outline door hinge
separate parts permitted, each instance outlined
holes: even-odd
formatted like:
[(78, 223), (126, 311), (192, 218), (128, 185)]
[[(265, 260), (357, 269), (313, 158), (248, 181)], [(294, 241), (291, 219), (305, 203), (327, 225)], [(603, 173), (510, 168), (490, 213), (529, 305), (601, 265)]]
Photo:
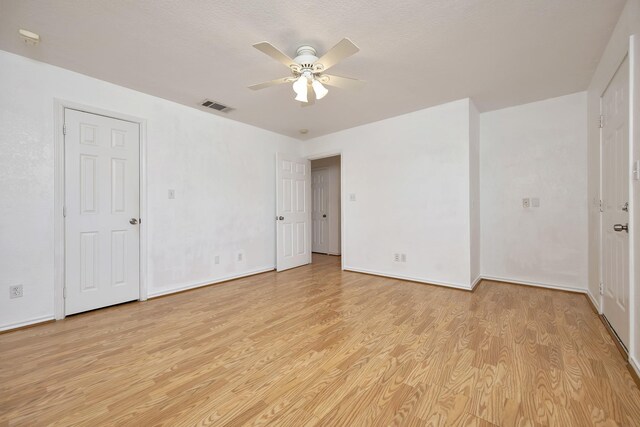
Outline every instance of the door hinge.
[(602, 214), (603, 210), (603, 201), (601, 200), (599, 200), (599, 210)]
[(599, 285), (599, 293), (600, 295), (604, 295), (604, 284), (601, 282)]
[(66, 299), (66, 287), (63, 287), (63, 299)]
[(66, 206), (63, 206), (63, 217), (66, 217)]
[(599, 120), (599, 128), (604, 128), (604, 115), (600, 115)]
[(67, 131), (66, 124), (63, 124), (63, 135), (66, 135)]

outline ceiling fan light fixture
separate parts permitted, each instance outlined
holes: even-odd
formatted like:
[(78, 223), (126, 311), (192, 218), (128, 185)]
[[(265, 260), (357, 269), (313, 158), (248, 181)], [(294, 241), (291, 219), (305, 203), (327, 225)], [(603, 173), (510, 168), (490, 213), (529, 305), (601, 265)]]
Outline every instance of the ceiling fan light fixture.
[(315, 101), (323, 98), (327, 95), (328, 91), (324, 85), (339, 87), (344, 89), (360, 87), (365, 83), (356, 79), (326, 74), (325, 72), (344, 59), (358, 52), (359, 48), (348, 38), (344, 38), (320, 57), (317, 56), (317, 51), (312, 47), (307, 45), (301, 46), (296, 50), (296, 55), (293, 59), (268, 42), (264, 41), (253, 45), (256, 49), (286, 66), (290, 72), (289, 76), (249, 86), (252, 91), (287, 83), (293, 83), (292, 87), (296, 95), (295, 100), (303, 102), (302, 107), (315, 104)]
[(316, 95), (316, 99), (322, 99), (328, 93), (328, 89), (325, 88), (320, 81), (314, 79), (312, 83), (312, 86), (314, 91)]
[(296, 101), (304, 102), (307, 103), (308, 101), (307, 94), (305, 90), (305, 93), (299, 93), (295, 98)]
[(302, 75), (293, 83), (293, 89), (296, 94), (295, 100), (302, 102), (308, 102), (308, 97), (307, 99), (308, 91), (308, 80), (306, 76)]

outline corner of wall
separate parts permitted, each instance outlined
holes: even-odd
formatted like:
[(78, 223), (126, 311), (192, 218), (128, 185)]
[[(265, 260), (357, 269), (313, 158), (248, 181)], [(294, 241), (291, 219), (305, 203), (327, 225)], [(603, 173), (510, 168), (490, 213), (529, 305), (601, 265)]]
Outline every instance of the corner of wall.
[(481, 261), (481, 238), (480, 183), (480, 130), (479, 113), (472, 99), (469, 98), (469, 212), (470, 266), (470, 286), (473, 289), (480, 279)]

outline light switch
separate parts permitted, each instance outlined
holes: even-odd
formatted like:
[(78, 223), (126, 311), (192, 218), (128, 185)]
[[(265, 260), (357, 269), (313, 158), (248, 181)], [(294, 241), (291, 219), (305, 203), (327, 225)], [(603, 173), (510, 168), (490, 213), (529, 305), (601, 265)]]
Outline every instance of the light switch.
[(169, 189), (168, 192), (168, 199), (175, 199), (175, 190), (173, 189)]
[(531, 207), (536, 208), (540, 207), (540, 199), (537, 197), (535, 197), (531, 199)]
[(356, 195), (355, 193), (351, 193), (350, 195), (349, 193), (349, 200), (353, 202), (356, 201)]

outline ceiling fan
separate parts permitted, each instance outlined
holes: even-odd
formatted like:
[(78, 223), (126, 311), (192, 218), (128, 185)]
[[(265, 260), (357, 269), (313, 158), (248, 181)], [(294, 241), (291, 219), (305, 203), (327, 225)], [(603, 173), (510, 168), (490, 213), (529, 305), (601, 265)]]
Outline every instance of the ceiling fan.
[(344, 38), (321, 57), (316, 56), (317, 52), (313, 47), (306, 45), (300, 46), (296, 52), (296, 57), (292, 59), (273, 45), (267, 42), (260, 42), (252, 46), (288, 67), (291, 72), (291, 76), (281, 78), (248, 87), (253, 90), (263, 89), (272, 86), (287, 83), (293, 83), (293, 89), (296, 94), (295, 100), (302, 102), (302, 106), (312, 105), (316, 99), (321, 99), (329, 92), (322, 84), (348, 89), (361, 87), (366, 83), (360, 80), (328, 74), (324, 73), (342, 60), (358, 52), (359, 48), (348, 38)]

